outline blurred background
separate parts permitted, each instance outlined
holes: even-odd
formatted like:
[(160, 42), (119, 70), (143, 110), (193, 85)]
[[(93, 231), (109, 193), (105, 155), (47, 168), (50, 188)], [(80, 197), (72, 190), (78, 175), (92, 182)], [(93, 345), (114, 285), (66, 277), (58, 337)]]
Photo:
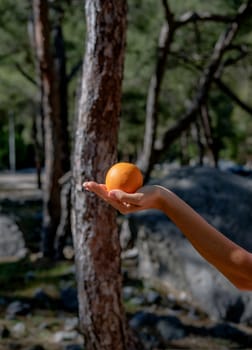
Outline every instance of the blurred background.
[[(0, 236), (0, 313), (0, 349), (43, 350), (83, 350), (83, 340), (78, 328), (74, 259), (69, 215), (71, 164), (85, 45), (86, 30), (84, 0), (47, 0), (48, 9), (39, 18), (35, 1), (0, 0)], [(208, 2), (197, 0), (128, 0), (127, 33), (118, 146), (118, 160), (137, 162), (144, 174), (146, 182), (155, 181), (174, 189), (219, 228), (230, 231), (231, 236), (252, 249), (248, 228), (251, 221), (250, 200), (252, 165), (252, 103), (250, 93), (252, 85), (252, 13), (250, 1), (230, 0), (213, 0)], [(137, 329), (148, 349), (189, 348), (228, 349), (239, 345), (249, 349), (251, 342), (251, 297), (237, 293), (211, 272), (208, 282), (202, 276), (201, 285), (205, 292), (223, 283), (222, 291), (229, 296), (218, 307), (214, 302), (217, 291), (200, 296), (191, 288), (189, 294), (183, 278), (177, 279), (182, 264), (176, 260), (165, 260), (163, 255), (153, 257), (139, 248), (147, 236), (135, 240), (133, 225), (137, 230), (143, 226), (141, 215), (124, 221), (119, 215), (118, 222), (123, 238), (124, 301), (133, 328)], [(63, 162), (54, 168), (58, 197), (53, 215), (45, 210), (47, 197), (53, 198), (44, 172), (46, 159), (52, 158)], [(157, 242), (172, 244), (160, 228), (153, 227), (151, 219), (147, 229), (162, 232), (149, 245), (150, 249), (161, 249)], [(169, 280), (169, 273), (162, 263), (177, 271), (166, 286), (159, 281)], [(187, 248), (177, 239), (175, 248), (183, 255)], [(53, 236), (46, 225), (49, 216), (53, 229)], [(57, 140), (53, 148), (48, 147), (49, 138)], [(38, 36), (42, 24), (45, 42)], [(52, 126), (45, 122), (51, 112)], [(154, 268), (146, 271), (146, 267), (152, 261)], [(212, 302), (205, 308), (206, 295)], [(248, 9), (245, 15), (241, 14), (247, 5)], [(200, 260), (201, 270), (206, 268)]]

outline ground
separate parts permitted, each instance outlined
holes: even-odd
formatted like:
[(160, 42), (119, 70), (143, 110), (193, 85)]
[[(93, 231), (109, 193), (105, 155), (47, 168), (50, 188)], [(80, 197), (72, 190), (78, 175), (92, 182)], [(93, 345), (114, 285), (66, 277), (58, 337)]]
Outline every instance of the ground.
[[(7, 258), (0, 263), (0, 350), (65, 350), (73, 343), (81, 349), (83, 340), (79, 332), (77, 314), (76, 310), (68, 311), (62, 307), (60, 296), (61, 289), (75, 287), (74, 263), (72, 260), (55, 262), (47, 261), (39, 255), (37, 242), (39, 238), (31, 232), (31, 221), (28, 217), (28, 224), (21, 220), (22, 227), (26, 231), (26, 240), (29, 236), (29, 254), (21, 260)], [(142, 311), (166, 316), (175, 315), (185, 324), (195, 327), (206, 327), (214, 325), (214, 321), (208, 319), (206, 315), (201, 314), (191, 306), (182, 302), (179, 305), (174, 296), (174, 301), (167, 303), (167, 297), (166, 292), (156, 289), (155, 291), (161, 297), (150, 305), (143, 302), (143, 295), (148, 294), (150, 290), (142, 282), (131, 278), (131, 268), (125, 263), (123, 267), (127, 274), (124, 280), (124, 287), (130, 287), (133, 294), (130, 299), (124, 300), (125, 307), (130, 320), (136, 312)], [(0, 211), (15, 217), (20, 210), (30, 216), (34, 204), (36, 213), (41, 207), (42, 192), (36, 186), (36, 177), (34, 172), (12, 174), (8, 173), (0, 173)], [(180, 339), (169, 341), (164, 345), (148, 348), (153, 350), (170, 349), (206, 349), (213, 350), (242, 349), (240, 345), (227, 339), (198, 335), (192, 333)], [(8, 317), (7, 308), (10, 303), (17, 300), (23, 303), (27, 302), (33, 305), (27, 315), (17, 315), (13, 318)], [(150, 336), (156, 336), (154, 329), (142, 329), (140, 333)], [(240, 328), (252, 335), (251, 328)], [(40, 299), (37, 297), (40, 290)], [(243, 347), (250, 350), (252, 347)]]

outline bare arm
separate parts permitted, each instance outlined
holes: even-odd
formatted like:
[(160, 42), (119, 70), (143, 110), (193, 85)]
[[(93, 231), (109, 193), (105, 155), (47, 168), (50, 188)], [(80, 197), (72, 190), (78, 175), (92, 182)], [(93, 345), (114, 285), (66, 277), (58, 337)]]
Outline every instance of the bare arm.
[(217, 230), (204, 219), (186, 203), (171, 191), (161, 186), (147, 186), (143, 187), (133, 194), (128, 194), (119, 190), (107, 192), (106, 186), (93, 182), (88, 182), (84, 184), (84, 188), (95, 193), (110, 204), (119, 211), (124, 214), (146, 209), (158, 209), (164, 212), (184, 234), (194, 247), (206, 260), (217, 268), (221, 272), (238, 288), (244, 290), (252, 290), (252, 254), (230, 240)]

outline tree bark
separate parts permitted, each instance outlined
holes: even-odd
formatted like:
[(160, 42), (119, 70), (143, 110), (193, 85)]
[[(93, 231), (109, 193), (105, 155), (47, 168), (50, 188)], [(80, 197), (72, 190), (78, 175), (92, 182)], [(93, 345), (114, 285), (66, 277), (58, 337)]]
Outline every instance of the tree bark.
[[(35, 157), (35, 163), (37, 178), (37, 185), (40, 190), (42, 187), (42, 171), (44, 160), (44, 125), (43, 120), (44, 120), (42, 104), (43, 99), (42, 94), (43, 96), (43, 90), (41, 84), (39, 64), (38, 56), (36, 50), (37, 47), (35, 37), (35, 28), (34, 19), (32, 15), (28, 22), (28, 34), (30, 41), (30, 43), (34, 57), (35, 73), (35, 80), (31, 78), (26, 74), (25, 75), (30, 82), (37, 88), (37, 95), (34, 106), (33, 124), (32, 133), (34, 145)], [(18, 69), (23, 71), (22, 67), (18, 67)]]
[(86, 0), (87, 43), (83, 69), (83, 76), (76, 127), (73, 163), (72, 212), (72, 223), (78, 291), (80, 326), (85, 338), (85, 350), (137, 349), (138, 343), (132, 335), (128, 328), (121, 298), (122, 279), (120, 268), (120, 256), (121, 252), (116, 219), (116, 212), (106, 204), (90, 193), (82, 192), (82, 181), (94, 179), (99, 182), (104, 182), (105, 174), (110, 165), (117, 161), (117, 139), (121, 106), (121, 86), (123, 74), (126, 28), (126, 0)]
[[(68, 81), (66, 71), (66, 62), (65, 45), (62, 27), (62, 23), (64, 15), (64, 12), (62, 4), (58, 3), (54, 10), (54, 23), (52, 31), (54, 53), (55, 81), (55, 92), (58, 97), (59, 112), (60, 120), (58, 132), (58, 138), (60, 145), (62, 170), (66, 174), (68, 174), (70, 167), (70, 150), (68, 124)], [(54, 245), (55, 255), (56, 257), (63, 257), (64, 242), (66, 244), (66, 239), (71, 236), (70, 209), (70, 181), (62, 186), (60, 178), (58, 180), (60, 187), (60, 221), (56, 232)]]
[(53, 257), (54, 253), (54, 242), (57, 228), (60, 218), (60, 186), (58, 181), (69, 168), (69, 164), (66, 160), (66, 135), (63, 129), (67, 129), (66, 121), (61, 118), (61, 96), (58, 88), (56, 84), (56, 79), (52, 54), (50, 44), (50, 29), (48, 15), (48, 5), (47, 0), (33, 0), (34, 30), (34, 34), (36, 49), (36, 53), (39, 64), (40, 77), (43, 101), (42, 102), (44, 118), (45, 146), (45, 170), (43, 188), (44, 202), (43, 216), (42, 251), (44, 256)]

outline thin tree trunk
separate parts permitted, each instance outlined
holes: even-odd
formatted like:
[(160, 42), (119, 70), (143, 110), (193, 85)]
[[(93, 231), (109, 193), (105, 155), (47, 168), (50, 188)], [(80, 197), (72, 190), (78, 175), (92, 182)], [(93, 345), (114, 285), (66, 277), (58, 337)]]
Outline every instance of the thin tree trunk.
[(151, 78), (148, 90), (148, 93), (146, 107), (145, 130), (143, 148), (137, 161), (138, 166), (140, 167), (145, 176), (146, 180), (148, 179), (150, 172), (151, 165), (155, 163), (154, 154), (154, 146), (156, 139), (156, 134), (158, 122), (158, 102), (162, 83), (165, 72), (167, 61), (168, 56), (173, 39), (174, 33), (176, 28), (173, 15), (170, 10), (167, 1), (163, 0), (163, 5), (165, 10), (166, 16), (166, 20), (163, 25), (160, 32), (157, 52), (158, 52), (155, 70)]
[[(58, 124), (58, 128), (59, 136), (58, 134), (59, 149), (61, 149), (61, 160), (62, 170), (64, 173), (63, 178), (66, 177), (70, 169), (70, 150), (68, 124), (68, 84), (66, 72), (66, 63), (65, 46), (62, 27), (62, 23), (64, 14), (64, 11), (60, 3), (55, 8), (54, 12), (55, 18), (52, 32), (54, 53), (55, 81), (55, 92), (59, 99), (59, 109), (60, 123)], [(61, 179), (58, 179), (60, 186), (60, 221), (56, 232), (54, 245), (56, 257), (63, 257), (63, 251), (66, 240), (71, 234), (70, 211), (70, 181), (62, 185), (61, 183)]]
[(207, 145), (212, 154), (213, 158), (214, 166), (218, 168), (219, 151), (218, 144), (215, 139), (213, 135), (213, 132), (211, 120), (208, 109), (207, 105), (204, 103), (205, 104), (201, 105), (200, 111), (200, 115), (203, 128)]
[(117, 160), (117, 140), (121, 102), (121, 87), (123, 72), (124, 52), (126, 29), (126, 0), (86, 0), (87, 44), (83, 70), (83, 77), (76, 129), (73, 163), (72, 214), (72, 228), (74, 244), (78, 291), (80, 326), (85, 338), (85, 349), (90, 350), (125, 350), (136, 349), (138, 343), (129, 330), (121, 298), (122, 278), (120, 268), (120, 248), (115, 211), (92, 194), (82, 192), (82, 181), (94, 179), (100, 182), (104, 182), (105, 173), (109, 166)]
[(201, 166), (203, 166), (204, 162), (204, 145), (202, 141), (201, 128), (200, 122), (197, 118), (195, 122), (192, 126), (193, 134), (195, 134), (196, 144), (197, 142), (198, 154), (198, 164)]
[(43, 101), (42, 101), (44, 117), (45, 147), (45, 171), (43, 192), (44, 196), (43, 226), (42, 249), (44, 256), (53, 257), (54, 253), (54, 244), (56, 232), (59, 223), (61, 210), (60, 205), (60, 186), (58, 181), (69, 168), (69, 163), (65, 165), (65, 151), (66, 153), (64, 134), (63, 130), (68, 127), (61, 119), (61, 106), (59, 89), (57, 89), (53, 58), (50, 46), (50, 29), (48, 17), (48, 5), (47, 0), (33, 0), (34, 28), (34, 34), (37, 58), (39, 63), (41, 86), (43, 93)]
[(13, 172), (17, 171), (16, 170), (16, 152), (15, 133), (15, 121), (14, 114), (13, 112), (9, 112), (9, 162), (10, 170)]
[(42, 187), (42, 171), (44, 159), (44, 151), (45, 147), (44, 140), (44, 118), (42, 102), (43, 100), (43, 90), (40, 77), (40, 72), (38, 56), (36, 51), (35, 28), (34, 19), (35, 18), (31, 17), (28, 23), (28, 34), (30, 41), (31, 47), (34, 54), (35, 76), (34, 86), (37, 88), (37, 97), (35, 103), (34, 109), (33, 124), (33, 138), (35, 154), (35, 163), (37, 178), (37, 185), (40, 190)]
[(38, 121), (41, 121), (41, 115), (38, 115), (37, 111), (38, 107), (37, 104), (34, 109), (33, 123), (32, 130), (32, 134), (34, 145), (35, 157), (35, 161), (37, 184), (37, 186), (40, 190), (42, 187), (42, 180), (41, 176), (42, 166), (42, 152), (41, 143), (39, 142), (39, 138)]
[(180, 140), (179, 138), (180, 144), (180, 164), (183, 165), (188, 165), (190, 160), (189, 157), (188, 152), (188, 148), (189, 140), (188, 130), (186, 131), (180, 135)]

